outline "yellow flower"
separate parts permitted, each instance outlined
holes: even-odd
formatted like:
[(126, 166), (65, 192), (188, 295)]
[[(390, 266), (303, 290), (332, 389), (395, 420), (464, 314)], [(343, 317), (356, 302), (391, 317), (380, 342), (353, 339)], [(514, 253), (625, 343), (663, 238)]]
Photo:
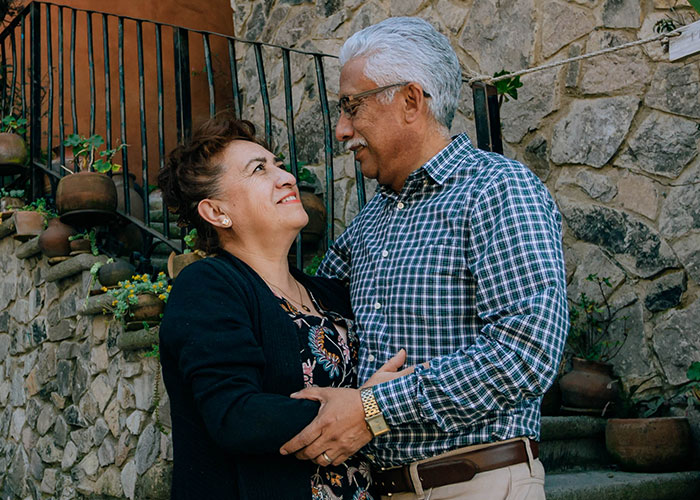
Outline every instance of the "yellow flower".
[(159, 297), (159, 299), (165, 301), (167, 297), (165, 294), (161, 294), (157, 297)]
[(144, 274), (141, 278), (143, 282), (147, 282), (149, 280), (149, 276), (146, 274)]
[(107, 292), (108, 291), (107, 287), (104, 286), (100, 289), (104, 292)]
[(138, 275), (132, 275), (132, 279), (135, 280), (136, 280), (140, 279), (140, 275), (136, 274)]
[(161, 272), (158, 273), (158, 277), (164, 277), (165, 275), (165, 273), (161, 271)]
[(114, 307), (117, 303), (117, 300), (113, 300), (112, 304)]
[(171, 290), (172, 286), (170, 285), (168, 285), (166, 289), (167, 292), (169, 293)]

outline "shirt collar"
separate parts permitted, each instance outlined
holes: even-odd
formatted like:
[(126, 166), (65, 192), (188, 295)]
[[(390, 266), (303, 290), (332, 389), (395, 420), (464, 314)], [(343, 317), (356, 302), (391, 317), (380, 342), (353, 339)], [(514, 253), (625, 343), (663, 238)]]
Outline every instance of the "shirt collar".
[(471, 150), (473, 147), (466, 133), (462, 133), (453, 137), (450, 143), (421, 167), (436, 183), (442, 185), (453, 173), (458, 168), (460, 164), (456, 159), (457, 154), (464, 155), (464, 149)]

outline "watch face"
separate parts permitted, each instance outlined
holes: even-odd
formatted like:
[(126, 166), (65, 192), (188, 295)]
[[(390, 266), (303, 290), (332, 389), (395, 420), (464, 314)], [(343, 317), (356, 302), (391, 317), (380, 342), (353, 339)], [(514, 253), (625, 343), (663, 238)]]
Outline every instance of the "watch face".
[(367, 423), (371, 432), (374, 436), (378, 436), (385, 433), (389, 431), (389, 428), (384, 419), (382, 415), (378, 415), (367, 419)]

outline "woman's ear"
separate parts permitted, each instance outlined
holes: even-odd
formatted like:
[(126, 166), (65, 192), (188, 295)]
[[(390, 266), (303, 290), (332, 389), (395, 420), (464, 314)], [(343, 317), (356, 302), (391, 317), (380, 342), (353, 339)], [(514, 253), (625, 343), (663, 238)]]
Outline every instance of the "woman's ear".
[(217, 202), (209, 199), (202, 199), (198, 205), (198, 212), (200, 217), (214, 226), (221, 228), (231, 228), (231, 219), (222, 211)]

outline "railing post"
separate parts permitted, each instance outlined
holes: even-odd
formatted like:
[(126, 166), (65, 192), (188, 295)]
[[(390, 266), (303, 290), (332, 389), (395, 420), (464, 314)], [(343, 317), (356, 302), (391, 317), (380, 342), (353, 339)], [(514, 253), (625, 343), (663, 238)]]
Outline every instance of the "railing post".
[(41, 158), (41, 46), (40, 4), (33, 1), (30, 5), (30, 18), (31, 22), (30, 29), (30, 92), (30, 166), (32, 173), (32, 199), (36, 199), (42, 196), (43, 181), (41, 171), (33, 163)]
[(191, 111), (191, 96), (189, 70), (190, 66), (189, 61), (189, 51), (188, 30), (184, 28), (174, 28), (173, 34), (174, 46), (174, 67), (175, 87), (176, 109), (178, 134), (178, 138), (181, 142), (191, 137), (192, 120)]
[(477, 137), (477, 148), (484, 150), (503, 154), (503, 149), (499, 110), (498, 95), (495, 86), (489, 85), (482, 82), (476, 82), (472, 84), (475, 121)]

